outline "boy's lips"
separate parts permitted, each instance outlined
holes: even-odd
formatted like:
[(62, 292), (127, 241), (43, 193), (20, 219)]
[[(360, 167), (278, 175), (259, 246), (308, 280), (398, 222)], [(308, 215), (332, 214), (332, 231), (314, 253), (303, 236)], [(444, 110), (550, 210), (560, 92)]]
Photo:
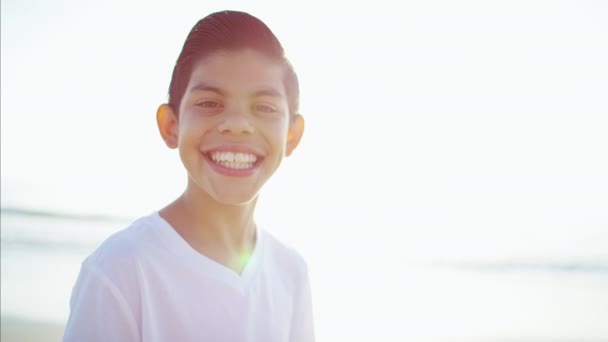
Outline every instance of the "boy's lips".
[(258, 158), (255, 154), (246, 153), (238, 152), (226, 152), (214, 151), (209, 153), (209, 158), (214, 162), (225, 167), (233, 169), (246, 169), (250, 168), (254, 165)]
[(203, 152), (204, 156), (217, 171), (221, 173), (233, 176), (246, 175), (250, 174), (260, 163), (263, 158), (263, 154), (247, 146), (237, 145), (232, 145), (230, 146), (224, 146), (210, 149)]

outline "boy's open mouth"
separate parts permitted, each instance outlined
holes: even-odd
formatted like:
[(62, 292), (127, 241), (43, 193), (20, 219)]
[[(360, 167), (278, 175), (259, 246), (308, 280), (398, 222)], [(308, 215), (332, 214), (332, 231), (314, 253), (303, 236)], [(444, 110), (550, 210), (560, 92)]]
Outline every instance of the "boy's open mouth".
[(258, 156), (252, 153), (236, 152), (213, 151), (208, 153), (209, 159), (213, 162), (221, 166), (226, 168), (238, 170), (249, 169), (255, 165), (258, 160)]

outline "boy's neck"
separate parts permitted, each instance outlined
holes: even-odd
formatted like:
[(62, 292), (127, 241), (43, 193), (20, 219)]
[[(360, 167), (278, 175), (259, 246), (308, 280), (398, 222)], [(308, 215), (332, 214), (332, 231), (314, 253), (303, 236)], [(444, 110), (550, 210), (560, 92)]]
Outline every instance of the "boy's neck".
[(196, 250), (219, 263), (240, 273), (253, 249), (256, 242), (256, 229), (253, 215), (257, 199), (239, 206), (221, 204), (207, 196), (187, 191), (175, 201), (160, 211), (160, 215), (171, 224), (174, 229)]

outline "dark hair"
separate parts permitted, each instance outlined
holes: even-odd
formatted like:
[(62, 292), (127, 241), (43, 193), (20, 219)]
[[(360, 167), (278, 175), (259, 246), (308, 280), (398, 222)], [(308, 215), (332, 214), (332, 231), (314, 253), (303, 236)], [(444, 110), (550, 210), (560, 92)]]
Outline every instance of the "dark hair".
[(259, 19), (247, 13), (236, 11), (220, 11), (209, 15), (198, 21), (188, 35), (174, 68), (169, 89), (169, 105), (179, 116), (179, 107), (192, 73), (195, 64), (203, 58), (219, 50), (227, 50), (252, 49), (267, 56), (283, 65), (285, 70), (284, 79), (284, 84), (286, 91), (290, 114), (294, 115), (298, 111), (299, 101), (299, 84), (297, 76), (292, 66), (285, 56), (283, 47), (269, 28)]

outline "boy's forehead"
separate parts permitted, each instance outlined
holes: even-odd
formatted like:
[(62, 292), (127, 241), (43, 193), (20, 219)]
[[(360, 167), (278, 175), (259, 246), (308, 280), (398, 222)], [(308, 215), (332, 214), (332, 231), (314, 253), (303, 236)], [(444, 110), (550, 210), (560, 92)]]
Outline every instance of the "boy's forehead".
[(234, 51), (222, 50), (217, 51), (202, 58), (194, 64), (188, 86), (188, 91), (197, 90), (206, 87), (221, 89), (226, 92), (244, 90), (258, 91), (263, 89), (270, 90), (274, 90), (281, 96), (286, 96), (284, 81), (285, 69), (282, 64), (254, 50), (247, 49)]

